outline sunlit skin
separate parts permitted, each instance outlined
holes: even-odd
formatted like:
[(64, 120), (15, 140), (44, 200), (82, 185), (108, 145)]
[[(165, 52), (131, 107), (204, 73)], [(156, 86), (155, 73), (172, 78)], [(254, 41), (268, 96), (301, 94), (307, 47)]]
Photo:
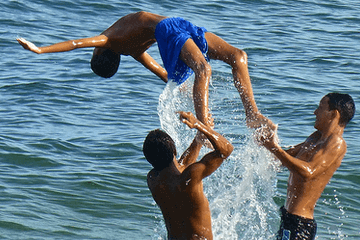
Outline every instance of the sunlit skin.
[(315, 111), (316, 120), (314, 126), (317, 130), (312, 134), (302, 143), (295, 146), (288, 150), (284, 150), (271, 138), (264, 142), (264, 146), (272, 152), (290, 172), (288, 181), (287, 196), (285, 207), (289, 213), (311, 219), (314, 219), (314, 209), (317, 201), (320, 197), (324, 189), (339, 166), (346, 152), (346, 144), (343, 138), (343, 134), (345, 126), (339, 125), (340, 115), (339, 110), (329, 110), (329, 97), (324, 97), (320, 102), (319, 106)]
[(168, 239), (177, 240), (205, 239), (209, 240), (213, 239), (211, 224), (211, 215), (208, 201), (203, 191), (203, 185), (202, 180), (213, 173), (233, 151), (233, 146), (221, 135), (208, 126), (199, 121), (191, 112), (179, 112), (181, 121), (191, 128), (195, 128), (206, 137), (207, 137), (213, 146), (214, 150), (203, 156), (200, 161), (196, 161), (202, 146), (202, 140), (197, 139), (199, 134), (184, 153), (178, 161), (175, 156), (170, 166), (160, 171), (154, 169), (149, 172), (147, 177), (148, 185), (154, 199), (160, 208), (164, 217), (168, 234)]
[[(100, 54), (105, 49), (111, 49), (121, 55), (130, 55), (148, 69), (163, 80), (164, 82), (168, 82), (166, 70), (155, 61), (146, 51), (152, 45), (156, 42), (155, 35), (155, 29), (157, 24), (166, 17), (151, 13), (145, 12), (137, 12), (125, 16), (120, 19), (98, 36), (87, 38), (66, 41), (48, 46), (38, 47), (32, 43), (22, 38), (17, 39), (20, 44), (26, 49), (39, 54), (69, 51), (80, 48), (95, 47), (93, 54)], [(257, 128), (264, 124), (273, 129), (277, 127), (260, 113), (255, 102), (248, 70), (247, 61), (247, 56), (245, 52), (232, 46), (213, 33), (208, 32), (204, 34), (208, 44), (208, 54), (209, 58), (223, 61), (231, 66), (234, 79), (234, 83), (240, 94), (245, 110), (246, 108), (247, 125), (253, 128)], [(196, 115), (199, 120), (205, 124), (209, 124), (208, 94), (208, 90), (211, 73), (211, 67), (197, 46), (192, 39), (188, 39), (181, 50), (180, 57), (195, 73), (194, 91), (194, 103)]]

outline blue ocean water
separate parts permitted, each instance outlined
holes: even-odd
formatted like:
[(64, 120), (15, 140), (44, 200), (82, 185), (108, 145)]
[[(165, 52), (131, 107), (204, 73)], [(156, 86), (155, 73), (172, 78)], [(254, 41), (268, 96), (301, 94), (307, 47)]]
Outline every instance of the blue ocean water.
[[(302, 142), (313, 131), (314, 111), (322, 96), (333, 91), (348, 93), (359, 103), (360, 31), (359, 2), (352, 0), (322, 0), (198, 1), (153, 1), (135, 0), (130, 2), (82, 0), (77, 1), (5, 0), (0, 5), (0, 45), (1, 49), (0, 90), (0, 239), (165, 239), (165, 230), (160, 211), (155, 204), (146, 185), (146, 174), (151, 168), (142, 155), (142, 142), (149, 131), (158, 127), (168, 128), (167, 117), (173, 113), (163, 104), (182, 96), (182, 103), (174, 101), (176, 106), (191, 108), (189, 99), (174, 90), (172, 85), (167, 85), (130, 57), (123, 57), (118, 73), (113, 78), (103, 79), (92, 73), (89, 64), (93, 49), (81, 49), (71, 52), (39, 55), (23, 50), (16, 41), (16, 37), (23, 37), (41, 46), (61, 41), (97, 35), (122, 16), (132, 12), (143, 10), (167, 16), (180, 16), (215, 33), (231, 44), (246, 51), (249, 57), (249, 69), (256, 101), (261, 111), (279, 125), (278, 135), (282, 145), (287, 146)], [(220, 62), (212, 61), (213, 78), (210, 90), (210, 104), (217, 130), (229, 138), (235, 146), (235, 151), (222, 167), (205, 181), (205, 191), (210, 201), (215, 239), (273, 239), (279, 224), (278, 209), (285, 201), (288, 172), (278, 167), (265, 150), (253, 143), (250, 130), (245, 127), (243, 107), (232, 81), (231, 68)], [(317, 239), (359, 239), (360, 194), (359, 129), (356, 116), (343, 133), (349, 147), (345, 158), (318, 202), (315, 212), (318, 228)], [(170, 127), (169, 131), (176, 138), (180, 150), (185, 148), (189, 131), (180, 125), (180, 135)], [(161, 64), (158, 50), (155, 45), (147, 51)], [(170, 117), (170, 121), (176, 122), (176, 117)]]

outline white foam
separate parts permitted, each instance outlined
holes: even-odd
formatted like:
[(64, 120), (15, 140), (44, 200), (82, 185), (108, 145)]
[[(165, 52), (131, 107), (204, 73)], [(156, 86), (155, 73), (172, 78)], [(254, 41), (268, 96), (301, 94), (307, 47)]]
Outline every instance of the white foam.
[[(275, 193), (276, 183), (277, 162), (272, 161), (270, 154), (263, 148), (258, 146), (254, 141), (252, 135), (253, 133), (244, 127), (244, 121), (239, 121), (235, 115), (231, 122), (235, 124), (239, 125), (239, 129), (246, 129), (240, 133), (233, 133), (236, 137), (232, 141), (235, 148), (230, 157), (223, 163), (221, 167), (210, 176), (204, 180), (204, 191), (209, 200), (210, 207), (212, 214), (212, 222), (214, 239), (245, 239), (250, 240), (273, 239), (279, 225), (278, 207), (273, 200)], [(175, 141), (179, 154), (181, 154), (189, 145), (195, 135), (195, 131), (190, 131), (186, 125), (180, 122), (176, 111), (190, 111), (194, 112), (194, 108), (192, 94), (192, 88), (193, 80), (189, 79), (181, 88), (174, 83), (168, 83), (165, 88), (159, 99), (158, 113), (160, 118), (161, 126)], [(154, 239), (166, 239), (166, 232), (164, 222), (159, 220), (154, 235)], [(218, 129), (227, 129), (223, 126), (214, 126)], [(200, 154), (203, 155), (208, 149), (204, 148)], [(157, 217), (162, 220), (162, 215)], [(216, 106), (211, 106), (211, 108), (216, 108)]]

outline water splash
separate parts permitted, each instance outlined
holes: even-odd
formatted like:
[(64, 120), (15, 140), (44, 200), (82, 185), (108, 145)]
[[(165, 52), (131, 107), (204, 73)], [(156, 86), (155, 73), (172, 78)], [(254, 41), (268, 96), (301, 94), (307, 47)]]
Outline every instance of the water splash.
[[(234, 115), (230, 124), (235, 125), (235, 129), (245, 129), (244, 131), (235, 133), (229, 132), (236, 137), (228, 137), (232, 142), (235, 148), (231, 156), (223, 163), (221, 167), (210, 176), (204, 180), (204, 189), (205, 193), (208, 198), (212, 215), (212, 222), (214, 239), (238, 239), (257, 240), (274, 238), (279, 223), (278, 208), (273, 199), (275, 195), (277, 164), (270, 156), (266, 150), (260, 147), (254, 142), (252, 134), (244, 125), (244, 121), (239, 121)], [(193, 79), (189, 79), (184, 86), (180, 87), (173, 83), (168, 83), (159, 99), (158, 112), (162, 128), (174, 139), (177, 149), (180, 154), (188, 147), (195, 135), (195, 131), (189, 131), (188, 127), (179, 121), (176, 111), (194, 111), (192, 92)], [(157, 223), (153, 239), (161, 240), (166, 238), (165, 224), (162, 221)], [(217, 109), (216, 103), (210, 101), (210, 109)], [(224, 126), (217, 126), (215, 127), (225, 133)], [(203, 148), (201, 155), (208, 150)], [(225, 118), (230, 116), (223, 113)], [(162, 220), (162, 215), (157, 217)], [(214, 98), (221, 98), (219, 95)]]
[(208, 197), (212, 214), (213, 230), (215, 239), (273, 239), (278, 228), (279, 219), (278, 214), (278, 208), (273, 199), (276, 187), (276, 170), (277, 166), (276, 162), (272, 162), (271, 158), (265, 150), (256, 145), (250, 133), (245, 139), (242, 146), (237, 146), (231, 156), (212, 177), (204, 180), (205, 192)]
[(189, 128), (179, 120), (179, 115), (175, 112), (182, 111), (192, 111), (195, 115), (194, 109), (192, 89), (194, 79), (190, 78), (180, 86), (173, 82), (169, 82), (166, 86), (163, 92), (159, 97), (158, 114), (160, 119), (161, 127), (164, 130), (172, 137), (175, 142), (177, 148), (177, 152), (180, 153), (184, 152), (196, 134), (195, 130), (189, 130)]

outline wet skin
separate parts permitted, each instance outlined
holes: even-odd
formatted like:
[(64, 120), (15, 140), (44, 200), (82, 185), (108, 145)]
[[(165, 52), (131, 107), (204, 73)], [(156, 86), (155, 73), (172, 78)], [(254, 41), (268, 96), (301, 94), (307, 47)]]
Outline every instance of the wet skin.
[[(66, 41), (43, 47), (37, 47), (32, 43), (22, 38), (17, 39), (20, 44), (26, 49), (39, 54), (48, 53), (69, 51), (80, 48), (94, 47), (94, 55), (101, 54), (104, 49), (110, 49), (119, 54), (124, 55), (129, 55), (155, 74), (165, 82), (168, 82), (166, 70), (145, 51), (156, 42), (155, 35), (156, 25), (166, 17), (151, 13), (145, 12), (137, 12), (122, 17), (100, 35), (92, 37)], [(265, 124), (274, 130), (276, 127), (271, 121), (263, 116), (257, 108), (253, 94), (247, 63), (247, 56), (245, 52), (232, 46), (213, 33), (208, 32), (204, 35), (208, 43), (208, 54), (210, 58), (223, 61), (231, 66), (235, 87), (239, 91), (246, 114), (247, 124), (249, 127), (258, 128)], [(209, 125), (208, 95), (208, 90), (211, 73), (211, 68), (201, 52), (192, 39), (188, 39), (181, 50), (180, 57), (195, 73), (194, 91), (194, 103), (196, 115), (199, 120), (205, 124)]]
[(314, 127), (318, 130), (312, 134), (302, 143), (286, 151), (281, 148), (273, 139), (268, 139), (264, 142), (264, 146), (272, 152), (290, 172), (287, 191), (287, 197), (285, 207), (289, 213), (311, 219), (314, 219), (314, 209), (317, 201), (320, 197), (324, 189), (339, 166), (346, 152), (346, 144), (342, 136), (345, 126), (339, 125), (340, 113), (336, 110), (329, 110), (329, 101), (328, 97), (324, 97), (320, 102), (319, 106), (315, 111), (316, 119)]
[(203, 186), (202, 179), (212, 174), (232, 152), (233, 146), (222, 136), (211, 128), (201, 122), (190, 113), (180, 112), (181, 121), (186, 124), (191, 128), (195, 128), (206, 137), (207, 137), (213, 146), (214, 150), (203, 156), (200, 161), (196, 161), (202, 146), (202, 140), (198, 139), (199, 134), (178, 161), (175, 156), (170, 166), (160, 171), (154, 169), (149, 172), (147, 177), (148, 185), (154, 199), (160, 208), (164, 217), (168, 234), (168, 239), (186, 240), (193, 239), (202, 239), (213, 240), (211, 224), (211, 214), (208, 201), (203, 191)]

